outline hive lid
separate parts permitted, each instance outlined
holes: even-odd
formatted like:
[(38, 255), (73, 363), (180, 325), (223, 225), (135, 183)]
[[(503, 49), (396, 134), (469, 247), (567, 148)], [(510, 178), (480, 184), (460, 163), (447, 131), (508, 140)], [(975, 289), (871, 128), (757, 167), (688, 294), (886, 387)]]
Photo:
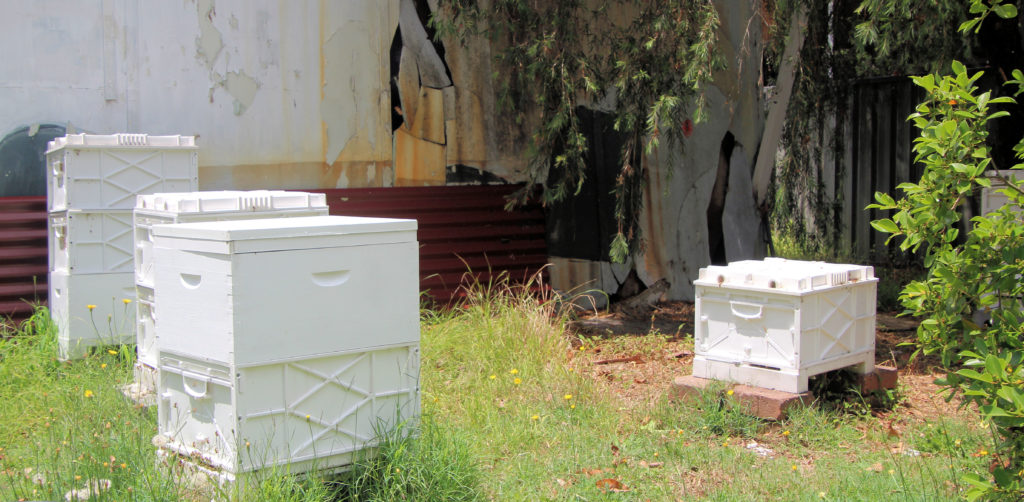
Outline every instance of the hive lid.
[(48, 144), (47, 153), (66, 147), (87, 148), (181, 148), (196, 149), (195, 136), (168, 135), (164, 136), (153, 136), (146, 134), (133, 134), (123, 133), (107, 135), (82, 134), (71, 134), (53, 139)]
[(276, 190), (255, 190), (251, 191), (215, 191), (168, 193), (160, 193), (137, 196), (136, 209), (140, 210), (180, 214), (189, 213), (236, 212), (257, 212), (287, 210), (318, 209), (327, 209), (326, 194)]
[(273, 241), (282, 243), (280, 249), (288, 249), (288, 240), (293, 238), (342, 237), (389, 233), (409, 233), (405, 238), (388, 240), (392, 242), (415, 240), (416, 220), (342, 216), (305, 216), (307, 217), (235, 220), (157, 225), (153, 226), (153, 235), (158, 237), (227, 242), (252, 241)]
[(701, 269), (696, 284), (704, 286), (723, 286), (750, 289), (798, 292), (834, 287), (857, 282), (875, 280), (872, 266), (791, 260), (779, 258), (767, 258), (763, 260), (749, 260), (730, 263), (726, 266), (711, 266)]

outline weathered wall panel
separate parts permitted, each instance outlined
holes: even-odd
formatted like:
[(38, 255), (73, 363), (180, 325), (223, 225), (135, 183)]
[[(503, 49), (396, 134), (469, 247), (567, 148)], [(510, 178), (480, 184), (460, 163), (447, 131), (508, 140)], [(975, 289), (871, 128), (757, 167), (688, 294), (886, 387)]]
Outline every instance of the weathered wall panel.
[(369, 0), (290, 2), (283, 0), (203, 0), (137, 3), (129, 0), (53, 1), (43, 3), (13, 3), (5, 13), (0, 40), (11, 55), (0, 70), (0, 136), (20, 126), (42, 123), (70, 124), (69, 131), (198, 135), (200, 148), (200, 187), (205, 189), (301, 188), (347, 186), (352, 182), (381, 186), (391, 180), (390, 80), (389, 49), (398, 21), (398, 0)]

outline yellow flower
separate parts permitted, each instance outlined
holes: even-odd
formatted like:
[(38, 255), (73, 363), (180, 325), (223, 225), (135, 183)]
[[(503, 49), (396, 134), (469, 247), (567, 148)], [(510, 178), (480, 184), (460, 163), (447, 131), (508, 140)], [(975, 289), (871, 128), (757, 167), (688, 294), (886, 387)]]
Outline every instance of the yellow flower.
[(797, 471), (798, 470), (798, 466), (794, 464), (794, 465), (791, 466), (791, 468), (793, 471)]
[(581, 345), (579, 348), (579, 351), (586, 351), (585, 346)]
[(127, 305), (129, 304), (133, 301), (131, 299), (125, 298), (122, 300), (125, 305)]
[(79, 475), (75, 475), (74, 478), (76, 481), (81, 480), (81, 476)]
[(538, 415), (534, 414), (536, 415), (531, 416), (531, 420), (539, 420), (539, 415)]
[(121, 463), (120, 466), (121, 469), (125, 469), (127, 468), (127, 464), (125, 463)]
[(311, 416), (310, 414), (306, 414), (305, 416), (306, 420), (310, 420)]
[(571, 394), (565, 394), (564, 397), (565, 400), (571, 400), (573, 397), (573, 395)]
[(522, 380), (518, 377), (516, 377), (513, 381), (514, 384), (517, 385), (521, 384)]
[(108, 354), (113, 355), (117, 355), (118, 353), (118, 351), (112, 349), (108, 349)]
[(96, 307), (96, 305), (92, 304), (88, 304), (90, 305), (86, 305), (86, 308), (90, 311), (94, 310)]
[(731, 389), (727, 391), (727, 395), (731, 396), (734, 395), (734, 390)]
[(788, 430), (786, 430), (782, 432), (783, 437), (784, 436), (786, 436), (790, 435), (790, 431)]
[(512, 375), (518, 374), (519, 371), (515, 368), (514, 368), (510, 370), (510, 374), (514, 374)]
[(87, 389), (87, 390), (84, 391), (84, 397), (89, 398), (93, 397), (94, 395), (93, 391)]
[(818, 494), (819, 498), (825, 498), (826, 494), (825, 492), (819, 492)]
[(101, 369), (105, 369), (107, 367), (107, 363), (102, 363), (101, 365)]
[(493, 374), (489, 376), (489, 379), (493, 380), (496, 379), (496, 375), (494, 374)]
[(573, 405), (570, 405), (570, 409), (575, 409), (576, 405), (575, 407), (575, 404), (571, 404)]

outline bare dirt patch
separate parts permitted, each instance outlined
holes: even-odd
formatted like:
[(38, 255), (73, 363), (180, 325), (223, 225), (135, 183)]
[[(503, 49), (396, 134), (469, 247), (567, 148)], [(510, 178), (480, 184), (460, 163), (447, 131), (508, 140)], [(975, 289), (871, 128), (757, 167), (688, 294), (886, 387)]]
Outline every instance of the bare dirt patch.
[[(668, 389), (673, 377), (690, 374), (692, 365), (693, 304), (688, 302), (663, 302), (641, 315), (616, 310), (614, 306), (609, 310), (583, 313), (572, 324), (574, 339), (574, 366), (583, 374), (588, 375), (601, 384), (605, 391), (617, 397), (627, 407), (656, 403)], [(934, 361), (927, 358), (918, 358), (912, 363), (908, 363), (914, 348), (903, 344), (914, 341), (919, 320), (908, 317), (901, 317), (894, 313), (878, 313), (876, 325), (876, 364), (895, 365), (898, 369), (900, 390), (904, 399), (899, 407), (886, 418), (898, 425), (912, 421), (928, 422), (960, 414), (970, 415), (970, 410), (958, 410), (958, 399), (948, 403), (939, 393), (940, 387), (932, 383), (939, 375), (934, 368)]]

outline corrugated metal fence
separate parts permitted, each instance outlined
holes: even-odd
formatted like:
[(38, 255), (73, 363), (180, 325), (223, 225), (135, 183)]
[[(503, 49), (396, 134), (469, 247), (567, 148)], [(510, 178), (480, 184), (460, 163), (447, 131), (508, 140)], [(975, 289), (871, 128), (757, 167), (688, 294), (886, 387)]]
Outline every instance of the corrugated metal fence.
[[(530, 277), (547, 264), (543, 208), (538, 204), (528, 204), (510, 212), (504, 210), (505, 198), (522, 185), (494, 185), (310, 190), (326, 194), (331, 214), (417, 219), (419, 228), (421, 289), (442, 304), (462, 295), (459, 285), (471, 277), (486, 283), (503, 273), (516, 282)], [(22, 319), (32, 312), (32, 303), (44, 303), (47, 297), (47, 222), (45, 197), (0, 197), (0, 318)]]
[(0, 318), (9, 316), (18, 319), (26, 318), (33, 310), (33, 303), (46, 301), (47, 295), (47, 278), (48, 262), (46, 197), (0, 197)]

